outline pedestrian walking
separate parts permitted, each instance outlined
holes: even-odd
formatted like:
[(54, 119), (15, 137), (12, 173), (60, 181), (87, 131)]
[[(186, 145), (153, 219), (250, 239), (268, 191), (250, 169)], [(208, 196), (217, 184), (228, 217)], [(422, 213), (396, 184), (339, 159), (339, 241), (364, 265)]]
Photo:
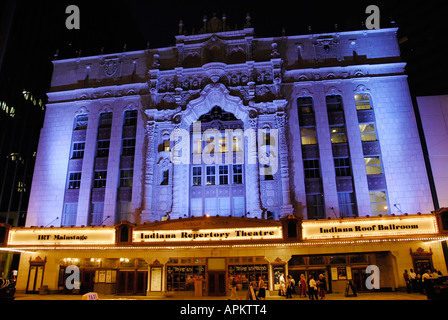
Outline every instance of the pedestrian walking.
[(317, 285), (315, 280), (314, 279), (313, 275), (310, 275), (309, 286), (309, 290), (308, 295), (309, 293), (309, 299), (314, 300), (314, 298), (318, 299), (317, 294)]
[(318, 283), (319, 293), (320, 299), (324, 299), (325, 298), (326, 288), (326, 282), (325, 278), (323, 274), (320, 274), (319, 277)]
[(288, 275), (286, 281), (286, 299), (291, 298), (292, 298), (292, 290), (291, 275)]
[(236, 299), (234, 300), (239, 300), (239, 299), (236, 288), (236, 282), (234, 277), (231, 277), (230, 280), (230, 284), (229, 286), (231, 293), (229, 300)]

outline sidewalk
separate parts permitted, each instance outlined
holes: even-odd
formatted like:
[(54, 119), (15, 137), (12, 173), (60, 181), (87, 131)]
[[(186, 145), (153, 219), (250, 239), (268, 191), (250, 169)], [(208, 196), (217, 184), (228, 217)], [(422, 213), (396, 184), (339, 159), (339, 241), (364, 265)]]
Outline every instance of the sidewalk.
[[(351, 296), (347, 297), (341, 293), (337, 293), (327, 294), (325, 300), (353, 300), (351, 301), (361, 300), (365, 301), (372, 300), (428, 300), (426, 296), (418, 293), (409, 294), (402, 292), (375, 292), (373, 293), (358, 293), (356, 297)], [(166, 297), (162, 295), (158, 296), (133, 296), (111, 295), (98, 294), (100, 300), (166, 300), (189, 300), (193, 301), (202, 300), (227, 300), (229, 296), (222, 296), (218, 297), (208, 296), (199, 297), (189, 296)], [(16, 294), (15, 300), (82, 300), (82, 295), (70, 295), (66, 294), (54, 295), (26, 294)], [(287, 299), (284, 297), (275, 295), (266, 297), (267, 301), (271, 300), (280, 301), (282, 300), (287, 301), (296, 300), (305, 301), (309, 301), (308, 297), (306, 298), (301, 298), (298, 296), (293, 296), (293, 299)], [(243, 298), (241, 301), (245, 301), (245, 295), (238, 295)]]

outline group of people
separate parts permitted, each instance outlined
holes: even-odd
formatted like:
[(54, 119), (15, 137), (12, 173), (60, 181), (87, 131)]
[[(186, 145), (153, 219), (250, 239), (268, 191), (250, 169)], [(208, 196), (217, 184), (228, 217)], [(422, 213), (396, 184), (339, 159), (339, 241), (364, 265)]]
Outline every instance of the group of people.
[[(304, 274), (301, 274), (299, 283), (298, 283), (300, 295), (300, 298), (306, 298), (307, 294), (308, 294), (309, 299), (313, 300), (316, 299), (316, 300), (325, 298), (326, 290), (326, 280), (323, 274), (319, 275), (318, 279), (314, 279), (314, 275), (310, 274), (307, 281)], [(280, 277), (280, 295), (286, 296), (286, 299), (292, 298), (292, 294), (296, 294), (297, 293), (295, 288), (296, 286), (294, 278), (290, 274), (285, 278), (282, 273)]]
[(416, 293), (427, 294), (427, 287), (429, 282), (424, 280), (437, 278), (443, 276), (443, 274), (435, 269), (431, 270), (430, 268), (417, 269), (415, 273), (413, 269), (410, 269), (410, 272), (406, 269), (403, 274), (403, 277), (405, 281), (407, 289), (407, 293)]
[[(257, 282), (255, 276), (251, 276), (246, 297), (246, 300), (264, 300), (266, 296), (266, 283), (264, 277), (260, 276), (259, 277)], [(230, 295), (229, 300), (235, 299), (236, 300), (240, 300), (237, 291), (237, 282), (235, 277), (231, 276), (229, 280), (229, 287)]]

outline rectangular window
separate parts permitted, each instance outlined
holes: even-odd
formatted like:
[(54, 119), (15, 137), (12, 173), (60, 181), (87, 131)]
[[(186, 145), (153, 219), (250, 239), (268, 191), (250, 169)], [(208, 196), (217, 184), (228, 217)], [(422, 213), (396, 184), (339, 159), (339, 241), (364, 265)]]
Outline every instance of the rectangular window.
[(215, 166), (207, 166), (206, 169), (206, 185), (213, 185), (217, 184), (215, 182)]
[(99, 123), (99, 128), (111, 127), (112, 121), (112, 112), (106, 112), (100, 114)]
[(369, 193), (372, 212), (372, 214), (383, 214), (388, 213), (388, 211), (386, 191), (370, 191)]
[(120, 187), (132, 187), (133, 181), (133, 170), (131, 169), (123, 169), (125, 170), (120, 170)]
[(202, 142), (201, 135), (197, 135), (193, 136), (193, 147), (192, 145), (193, 152), (194, 154), (198, 154), (202, 153)]
[(108, 157), (109, 153), (110, 141), (108, 140), (102, 140), (97, 142), (97, 157)]
[(232, 215), (236, 217), (242, 217), (244, 214), (244, 197), (233, 197), (232, 200), (232, 206), (233, 204), (232, 211)]
[(191, 214), (194, 216), (201, 216), (202, 214), (202, 198), (192, 198), (191, 201)]
[(118, 202), (118, 213), (119, 221), (131, 221), (131, 212), (132, 214), (131, 207), (132, 202)]
[(96, 188), (105, 188), (106, 184), (107, 176), (107, 171), (95, 171), (94, 174), (94, 178), (93, 187)]
[(124, 126), (135, 126), (137, 122), (137, 110), (129, 110), (124, 113)]
[(370, 96), (369, 94), (355, 94), (355, 98), (356, 108), (358, 110), (367, 110), (371, 109)]
[(103, 220), (104, 204), (103, 202), (94, 202), (96, 203), (91, 203), (91, 210), (90, 225), (95, 226), (100, 226)]
[(330, 127), (331, 142), (332, 144), (341, 143), (346, 143), (347, 141), (346, 133), (345, 130), (345, 126), (332, 126), (334, 127)]
[(228, 152), (228, 149), (227, 140), (224, 136), (224, 138), (220, 137), (222, 138), (219, 138), (218, 146), (219, 152), (226, 153), (224, 152)]
[(131, 138), (129, 139), (123, 139), (122, 142), (122, 156), (133, 156), (135, 152), (135, 146), (136, 140), (135, 138)]
[(70, 172), (69, 174), (68, 189), (78, 189), (80, 188), (81, 176), (81, 172)]
[(221, 216), (229, 216), (230, 214), (230, 198), (219, 198), (218, 201), (218, 214)]
[(228, 166), (226, 165), (222, 165), (220, 166), (219, 167), (219, 184), (222, 185), (227, 185), (229, 181), (228, 180)]
[(301, 141), (302, 145), (312, 145), (317, 144), (316, 135), (316, 128), (314, 127), (304, 127), (302, 128), (301, 129)]
[(324, 198), (323, 194), (307, 194), (306, 197), (307, 215), (308, 219), (314, 219), (325, 218), (324, 202)]
[(356, 216), (356, 206), (354, 193), (345, 193), (339, 192), (338, 195), (339, 210), (340, 216), (347, 217), (351, 217)]
[(373, 156), (371, 157), (364, 157), (367, 175), (383, 174), (382, 173), (380, 156)]
[(243, 140), (241, 135), (234, 132), (233, 135), (232, 139), (233, 141), (233, 152), (238, 152), (242, 151), (242, 146)]
[(375, 124), (371, 123), (367, 124), (359, 124), (359, 126), (361, 134), (361, 140), (364, 141), (375, 141), (377, 140), (375, 128)]
[(320, 178), (320, 166), (319, 159), (313, 159), (311, 160), (303, 160), (304, 166), (305, 178)]
[(242, 184), (243, 182), (243, 170), (242, 165), (233, 165), (233, 184)]
[(193, 170), (192, 175), (193, 184), (194, 186), (198, 186), (202, 185), (202, 167), (193, 167), (192, 170)]
[(205, 198), (205, 214), (208, 215), (212, 215), (214, 216), (218, 214), (217, 209), (217, 198)]
[(84, 155), (85, 146), (85, 142), (75, 142), (74, 144), (73, 142), (72, 155), (71, 159), (82, 159)]
[(349, 158), (334, 158), (334, 163), (336, 175), (338, 177), (347, 176), (351, 176), (350, 163), (350, 162)]
[(68, 204), (64, 204), (64, 211), (62, 215), (61, 227), (62, 226), (69, 226), (76, 225), (77, 210), (78, 204), (76, 203), (66, 203)]
[(339, 111), (343, 111), (342, 101), (342, 97), (338, 95), (329, 95), (331, 96), (326, 96), (326, 101), (327, 111), (330, 112)]
[(308, 114), (313, 112), (313, 99), (310, 97), (301, 97), (297, 99), (298, 112), (300, 116), (300, 114)]

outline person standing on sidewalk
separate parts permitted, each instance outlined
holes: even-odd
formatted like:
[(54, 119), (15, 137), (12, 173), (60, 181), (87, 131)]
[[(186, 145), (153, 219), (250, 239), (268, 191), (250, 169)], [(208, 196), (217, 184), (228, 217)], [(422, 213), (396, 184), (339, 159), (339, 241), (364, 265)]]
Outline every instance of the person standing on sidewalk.
[(322, 275), (324, 274), (320, 274), (319, 277), (318, 283), (320, 299), (324, 299), (325, 298), (326, 288), (326, 281), (324, 276)]
[(410, 269), (409, 277), (410, 279), (411, 288), (411, 292), (413, 293), (417, 292), (417, 283), (416, 285), (417, 276), (413, 269)]
[(306, 298), (307, 286), (306, 280), (304, 274), (301, 274), (300, 279), (300, 298), (302, 298), (302, 296)]
[(403, 274), (403, 277), (405, 281), (407, 289), (407, 292), (408, 294), (411, 293), (411, 288), (410, 277), (407, 270), (405, 270)]
[(316, 294), (316, 300), (317, 298), (317, 287), (316, 282), (313, 275), (310, 275), (309, 286), (309, 298), (313, 301)]

